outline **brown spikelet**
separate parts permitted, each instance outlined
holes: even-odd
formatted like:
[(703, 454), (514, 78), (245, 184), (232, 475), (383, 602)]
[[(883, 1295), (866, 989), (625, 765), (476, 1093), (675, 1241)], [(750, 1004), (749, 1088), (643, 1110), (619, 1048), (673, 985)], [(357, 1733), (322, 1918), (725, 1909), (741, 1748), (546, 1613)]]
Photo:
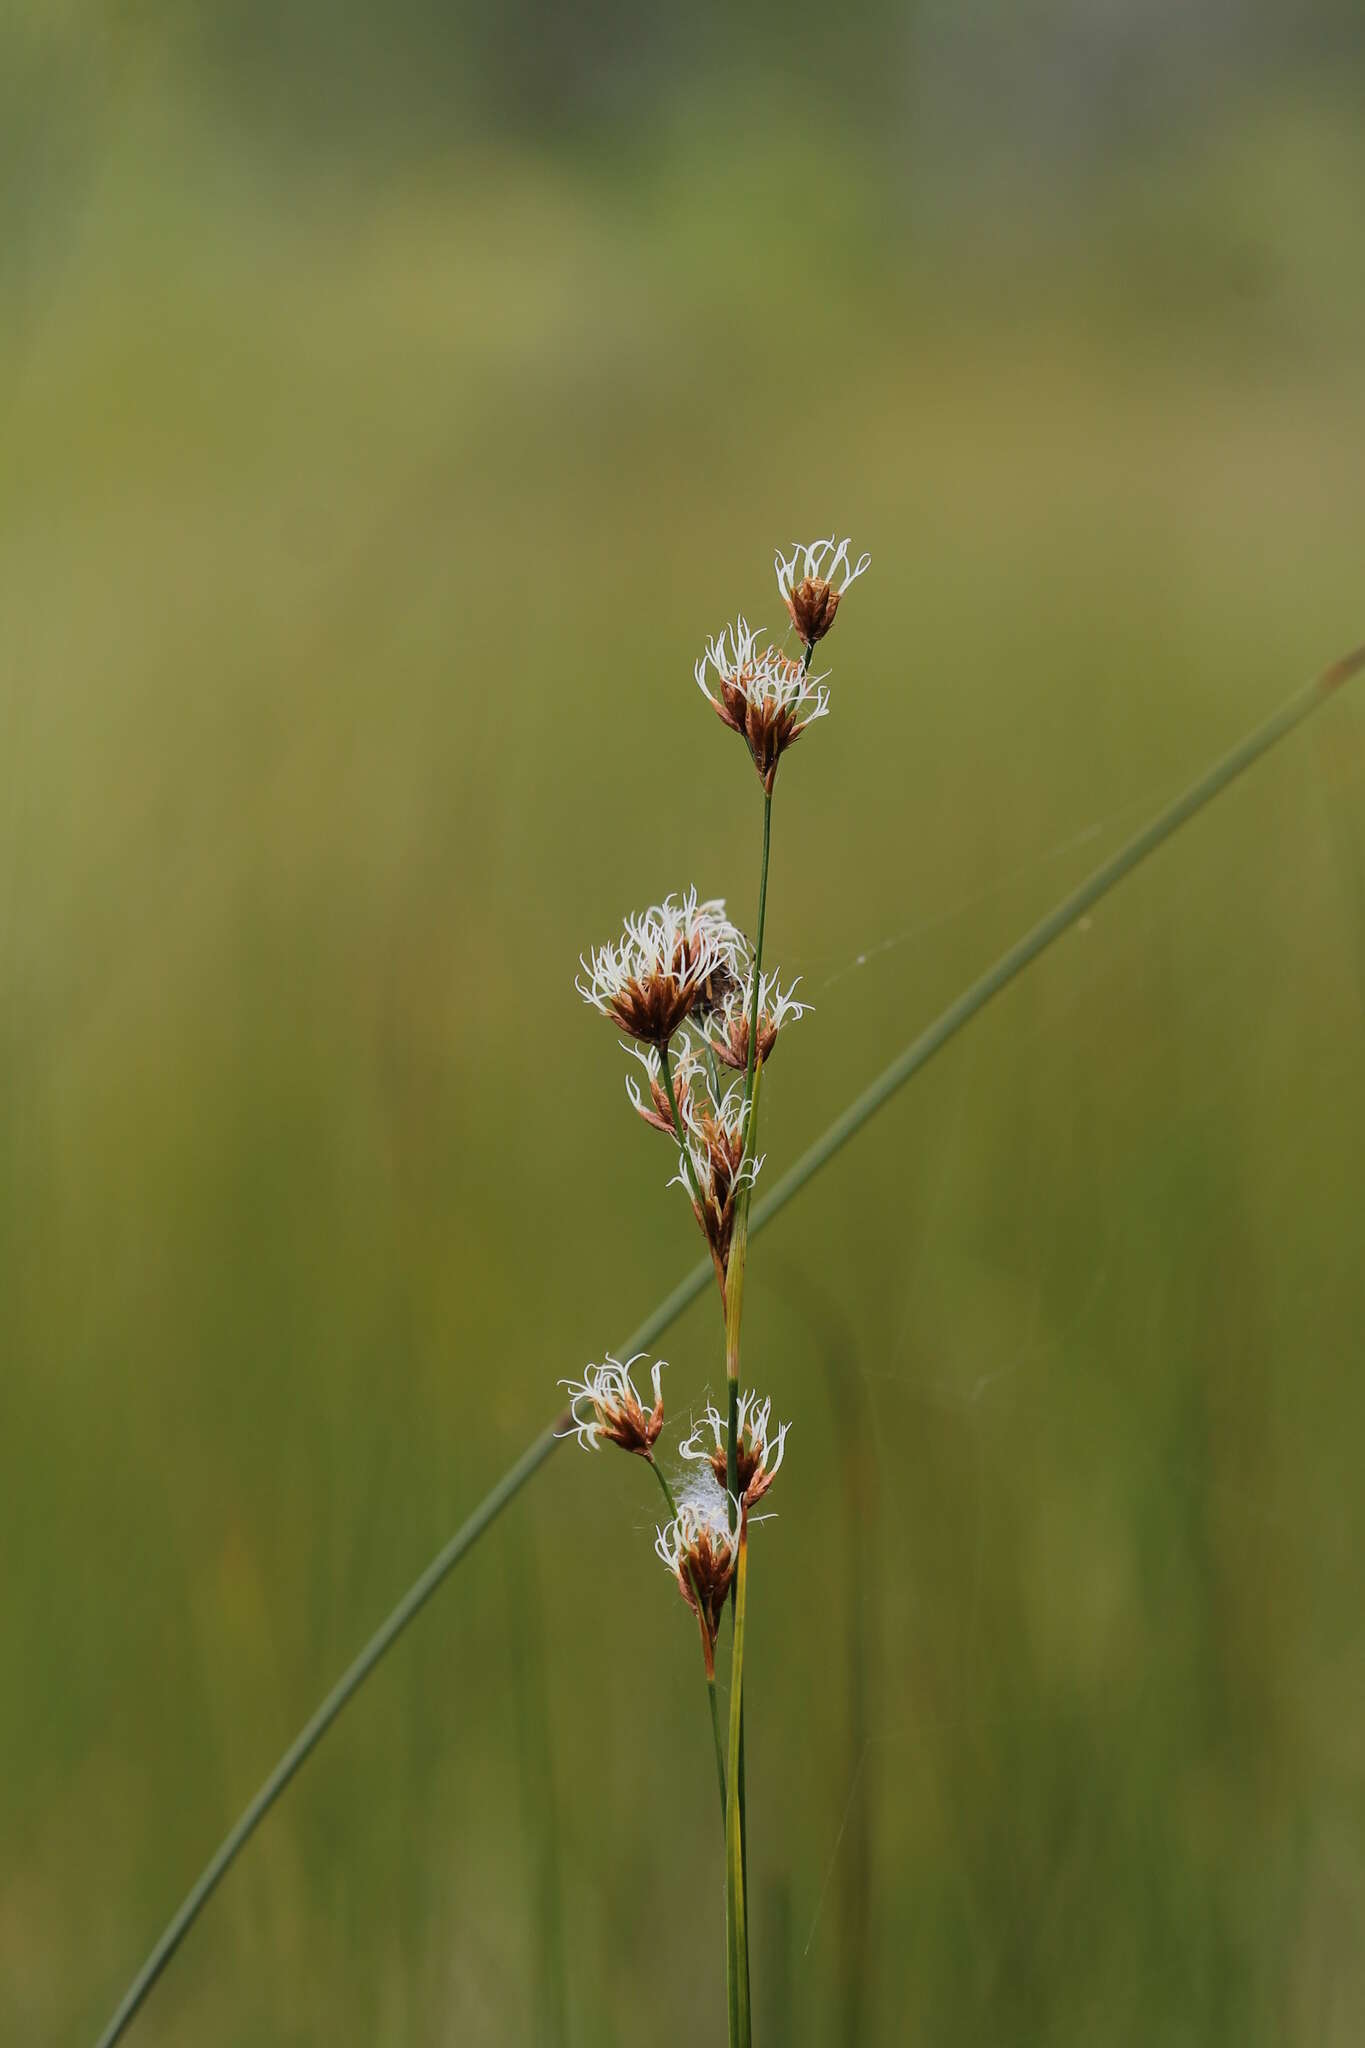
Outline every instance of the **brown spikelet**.
[(696, 1530), (689, 1545), (679, 1556), (676, 1577), (682, 1596), (697, 1617), (700, 1626), (707, 1676), (714, 1675), (714, 1650), (734, 1573), (735, 1559), (733, 1547), (727, 1538), (703, 1527)]
[[(809, 706), (798, 699), (787, 703), (765, 695), (755, 701), (747, 686), (751, 683), (756, 665), (752, 663), (720, 679), (720, 697), (710, 699), (720, 720), (745, 739), (766, 793), (771, 795), (781, 755), (799, 738), (809, 720)], [(804, 673), (804, 663), (780, 656), (770, 648), (763, 658), (766, 663), (777, 666), (789, 682), (797, 681)]]
[[(746, 1009), (730, 1012), (725, 1021), (724, 1035), (712, 1041), (717, 1059), (727, 1067), (737, 1071), (747, 1071), (749, 1039), (749, 1017)], [(759, 1018), (757, 1048), (757, 1064), (763, 1064), (771, 1054), (778, 1035), (778, 1027), (766, 1013), (761, 1013)]]
[(822, 578), (808, 577), (785, 594), (785, 601), (794, 626), (807, 646), (812, 647), (827, 634), (832, 626), (841, 594)]

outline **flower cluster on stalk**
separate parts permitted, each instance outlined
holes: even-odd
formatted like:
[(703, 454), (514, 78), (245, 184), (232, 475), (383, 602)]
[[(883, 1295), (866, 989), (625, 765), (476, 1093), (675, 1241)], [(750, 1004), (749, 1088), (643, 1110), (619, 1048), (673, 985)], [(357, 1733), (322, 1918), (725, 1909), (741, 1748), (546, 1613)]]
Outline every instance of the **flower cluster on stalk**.
[(723, 1297), (739, 1193), (753, 1184), (763, 1163), (750, 1146), (747, 1077), (752, 1026), (756, 1017), (755, 1067), (767, 1064), (782, 1031), (810, 1008), (771, 971), (756, 972), (746, 940), (728, 918), (722, 901), (700, 902), (694, 890), (626, 920), (622, 936), (585, 956), (578, 986), (585, 1000), (629, 1034), (623, 1046), (638, 1068), (626, 1077), (627, 1098), (642, 1121), (672, 1141), (678, 1164), (671, 1181), (684, 1189), (710, 1253)]
[[(747, 1070), (751, 1014), (753, 1009), (753, 977), (751, 969), (742, 983), (737, 983), (712, 1015), (706, 1041), (717, 1060), (729, 1068), (741, 1071)], [(758, 1027), (756, 1060), (761, 1063), (768, 1059), (783, 1024), (800, 1018), (810, 1006), (794, 999), (795, 981), (785, 991), (780, 987), (776, 974), (760, 973), (758, 985)]]
[(864, 554), (851, 566), (848, 539), (837, 541), (832, 537), (809, 544), (795, 543), (788, 558), (778, 551), (775, 556), (775, 571), (779, 591), (794, 626), (807, 649), (807, 660), (816, 643), (831, 630), (838, 606), (851, 585), (870, 567), (870, 555)]
[[(749, 1391), (739, 1397), (736, 1425), (736, 1468), (741, 1508), (747, 1512), (764, 1496), (774, 1481), (783, 1459), (789, 1424), (780, 1424), (770, 1440), (771, 1400)], [(680, 1458), (706, 1464), (722, 1487), (726, 1484), (728, 1456), (726, 1421), (712, 1404), (707, 1405), (702, 1421), (679, 1447)]]
[(739, 1493), (737, 1497), (726, 1492), (727, 1423), (709, 1403), (702, 1421), (678, 1447), (679, 1458), (703, 1467), (688, 1484), (673, 1520), (656, 1532), (656, 1553), (674, 1574), (681, 1594), (700, 1622), (708, 1676), (713, 1668), (714, 1648), (737, 1559), (741, 1532), (752, 1509), (771, 1487), (782, 1463), (789, 1424), (780, 1424), (770, 1439), (771, 1400), (749, 1392), (740, 1399), (736, 1436)]
[(626, 920), (622, 936), (585, 955), (578, 986), (583, 998), (629, 1035), (625, 1048), (639, 1069), (626, 1077), (627, 1096), (640, 1119), (672, 1141), (677, 1164), (673, 1180), (684, 1189), (712, 1257), (723, 1296), (738, 1194), (753, 1184), (762, 1164), (748, 1143), (747, 1089), (732, 1077), (747, 1071), (751, 1022), (757, 994), (756, 1065), (769, 1060), (780, 1031), (808, 1009), (771, 973), (755, 973), (747, 941), (727, 917), (722, 900), (703, 901), (693, 889)]
[(723, 1297), (727, 1277), (737, 1197), (743, 1188), (752, 1186), (763, 1163), (762, 1157), (746, 1156), (746, 1132), (749, 1118), (738, 1081), (721, 1093), (689, 1089), (682, 1118), (683, 1140), (679, 1169), (671, 1184), (681, 1185), (690, 1197), (693, 1211), (710, 1251)]
[[(771, 1400), (749, 1392), (739, 1399), (736, 1432), (737, 1496), (727, 1492), (727, 1422), (712, 1404), (677, 1448), (679, 1460), (703, 1468), (691, 1478), (677, 1503), (661, 1471), (658, 1476), (675, 1513), (656, 1533), (655, 1549), (699, 1623), (707, 1677), (714, 1677), (714, 1652), (737, 1561), (740, 1540), (751, 1509), (766, 1495), (782, 1465), (789, 1424), (782, 1423), (770, 1434)], [(631, 1375), (645, 1353), (622, 1363), (608, 1354), (603, 1363), (588, 1363), (580, 1379), (560, 1381), (570, 1397), (560, 1435), (574, 1435), (586, 1449), (597, 1450), (606, 1442), (644, 1459), (658, 1470), (655, 1455), (665, 1420), (661, 1378), (667, 1361), (655, 1360), (649, 1370), (653, 1404), (648, 1408)]]
[(714, 1652), (736, 1565), (739, 1538), (737, 1526), (732, 1523), (729, 1499), (721, 1486), (713, 1484), (693, 1487), (684, 1497), (674, 1518), (656, 1531), (655, 1550), (661, 1561), (673, 1575), (681, 1595), (699, 1622), (707, 1677), (714, 1675)]
[(599, 947), (579, 962), (584, 974), (575, 983), (584, 999), (634, 1039), (662, 1050), (697, 1011), (712, 1007), (735, 977), (744, 954), (744, 938), (725, 916), (723, 901), (699, 902), (695, 888), (627, 918), (622, 936)]
[(810, 677), (807, 662), (762, 644), (761, 631), (752, 630), (742, 614), (735, 624), (708, 641), (706, 651), (695, 667), (696, 682), (724, 724), (744, 737), (766, 793), (772, 793), (780, 757), (814, 721), (829, 713), (829, 691), (823, 687), (825, 677)]
[(643, 1353), (622, 1364), (608, 1354), (603, 1364), (588, 1364), (580, 1381), (564, 1380), (559, 1383), (569, 1392), (568, 1424), (562, 1434), (573, 1434), (586, 1449), (599, 1449), (603, 1440), (647, 1458), (651, 1456), (662, 1427), (664, 1411), (661, 1377), (666, 1361), (655, 1361), (651, 1370), (653, 1408), (647, 1411), (630, 1375)]
[[(714, 1720), (714, 1655), (723, 1613), (742, 1562), (749, 1512), (766, 1496), (782, 1467), (789, 1424), (773, 1425), (771, 1399), (738, 1389), (738, 1336), (740, 1292), (730, 1289), (732, 1259), (744, 1260), (749, 1193), (764, 1163), (755, 1146), (759, 1082), (781, 1034), (809, 1008), (761, 959), (772, 799), (781, 758), (832, 706), (827, 674), (811, 674), (815, 646), (828, 635), (843, 597), (869, 565), (866, 554), (852, 562), (849, 542), (830, 537), (775, 556), (779, 594), (801, 645), (798, 653), (776, 645), (742, 616), (708, 640), (694, 671), (696, 683), (723, 724), (743, 738), (762, 786), (764, 829), (756, 947), (729, 918), (724, 901), (689, 888), (626, 918), (620, 934), (582, 956), (577, 987), (584, 1000), (614, 1025), (633, 1064), (625, 1086), (634, 1113), (672, 1146), (677, 1167), (670, 1183), (682, 1186), (712, 1259), (727, 1320), (728, 1419), (711, 1403), (676, 1449), (687, 1482), (676, 1497), (659, 1459), (664, 1416), (660, 1360), (650, 1366), (651, 1405), (632, 1378), (640, 1357), (588, 1365), (579, 1380), (563, 1381), (570, 1399), (561, 1431), (593, 1450), (609, 1442), (651, 1465), (670, 1509), (654, 1546), (699, 1625)], [(737, 1741), (737, 1688), (732, 1695), (731, 1740)], [(726, 1777), (716, 1734), (723, 1800)]]

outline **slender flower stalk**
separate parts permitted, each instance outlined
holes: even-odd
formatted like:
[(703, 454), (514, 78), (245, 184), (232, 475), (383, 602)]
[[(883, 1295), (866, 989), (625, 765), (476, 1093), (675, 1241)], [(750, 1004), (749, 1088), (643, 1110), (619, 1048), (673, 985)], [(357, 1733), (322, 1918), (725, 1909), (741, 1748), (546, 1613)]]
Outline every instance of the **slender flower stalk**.
[[(754, 1145), (758, 1122), (758, 1024), (771, 843), (772, 792), (765, 790), (757, 920), (751, 978), (750, 1006), (744, 1096), (746, 1153)], [(744, 1277), (747, 1258), (748, 1197), (741, 1191), (732, 1238), (726, 1300), (726, 1369), (729, 1386), (729, 1439), (732, 1462), (735, 1448)], [(734, 1496), (736, 1474), (732, 1463), (727, 1478), (727, 1488)]]
[[(737, 1504), (733, 1510), (740, 1544), (740, 1563), (732, 1596), (733, 1638), (730, 1709), (729, 1782), (733, 1794), (727, 1808), (727, 1980), (731, 1985), (731, 2048), (740, 2048), (749, 2041), (749, 1966), (747, 1924), (747, 1811), (743, 1711), (743, 1619), (739, 1602), (747, 1558), (744, 1512)], [(738, 1472), (740, 1339), (747, 1254), (749, 1191), (739, 1188), (725, 1292), (726, 1365), (728, 1408), (726, 1491), (733, 1504), (738, 1502)], [(771, 839), (772, 787), (765, 783), (758, 909), (753, 961), (744, 1097), (745, 1144), (752, 1145), (757, 1128), (762, 1067), (758, 1061), (760, 1001)], [(805, 650), (808, 668), (812, 649)]]
[[(732, 2046), (748, 2039), (747, 1838), (743, 1704), (743, 1605), (747, 1568), (746, 1511), (739, 1503), (739, 1450), (741, 1430), (739, 1391), (740, 1347), (748, 1237), (749, 1187), (743, 1186), (743, 1161), (730, 1247), (725, 1290), (728, 1417), (726, 1440), (726, 1490), (734, 1504), (740, 1553), (731, 1599), (734, 1621), (730, 1713), (729, 1783), (732, 1794), (727, 1810), (727, 1948)], [(816, 642), (830, 630), (843, 591), (867, 568), (869, 557), (849, 568), (847, 544), (830, 541), (795, 553), (789, 562), (776, 558), (779, 589), (805, 645), (801, 673), (808, 677)], [(759, 1033), (776, 756), (772, 774), (763, 775), (764, 803), (757, 918), (751, 974), (743, 1109), (746, 1156), (757, 1141), (762, 1064)], [(843, 582), (835, 588), (832, 579), (842, 570)]]
[[(747, 1860), (741, 1799), (734, 1797), (726, 1805), (727, 1988), (731, 2048), (750, 2048), (751, 2032), (746, 1883)], [(736, 1540), (735, 1602), (729, 1714), (728, 1781), (736, 1788), (740, 1785), (742, 1765), (742, 1690), (747, 1600), (747, 1517), (741, 1512)]]
[[(771, 845), (772, 790), (765, 787), (756, 933), (751, 972), (744, 1097), (747, 1147), (756, 1145), (762, 1067), (760, 1061), (760, 1009), (764, 981), (762, 969)], [(730, 1441), (732, 1452), (736, 1439), (740, 1331), (742, 1319), (744, 1271), (747, 1259), (749, 1197), (747, 1192), (741, 1195), (735, 1226), (731, 1260), (732, 1284), (727, 1292), (726, 1366), (730, 1387)], [(814, 640), (806, 642), (804, 666), (808, 671), (814, 651)], [(734, 1470), (730, 1471), (729, 1488), (734, 1491)]]
[(772, 792), (765, 789), (757, 921), (750, 995), (750, 1008), (745, 1091), (745, 1103), (752, 1102), (758, 1050), (758, 1028), (766, 915), (771, 835)]

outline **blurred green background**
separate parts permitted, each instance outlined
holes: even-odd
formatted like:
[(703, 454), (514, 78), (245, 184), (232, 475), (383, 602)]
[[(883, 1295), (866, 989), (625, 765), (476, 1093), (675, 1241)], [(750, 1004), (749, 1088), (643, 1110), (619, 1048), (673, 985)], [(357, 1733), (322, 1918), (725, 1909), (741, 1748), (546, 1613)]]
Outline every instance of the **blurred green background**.
[[(214, 1843), (352, 1653), (556, 1402), (555, 1384), (636, 1324), (697, 1252), (661, 1143), (629, 1118), (614, 1035), (574, 995), (575, 957), (633, 906), (692, 881), (751, 917), (760, 816), (754, 775), (692, 687), (702, 638), (738, 609), (775, 624), (772, 546), (836, 527), (874, 555), (829, 644), (836, 712), (783, 767), (775, 813), (770, 949), (817, 1006), (773, 1062), (764, 1133), (772, 1174), (1014, 934), (1302, 679), (1365, 634), (1361, 533), (1365, 344), (1361, 27), (1353, 7), (1037, 6), (639, 15), (635, 10), (43, 6), (19, 4), (0, 28), (0, 1644), (0, 2038), (89, 2042)], [(756, 1246), (749, 1289), (749, 1368), (794, 1425), (773, 1521), (755, 1537), (749, 1723), (757, 2020), (763, 2043), (1350, 2044), (1365, 2036), (1365, 1705), (1361, 1179), (1365, 1124), (1365, 705), (1342, 698), (1224, 798), (977, 1021)], [(652, 1553), (653, 1491), (630, 1460), (562, 1451), (403, 1639), (234, 1870), (137, 2023), (142, 2042), (683, 2044), (723, 2037), (721, 1861), (694, 1631)], [(720, 1378), (719, 1318), (708, 1295), (664, 1343), (677, 1417)]]

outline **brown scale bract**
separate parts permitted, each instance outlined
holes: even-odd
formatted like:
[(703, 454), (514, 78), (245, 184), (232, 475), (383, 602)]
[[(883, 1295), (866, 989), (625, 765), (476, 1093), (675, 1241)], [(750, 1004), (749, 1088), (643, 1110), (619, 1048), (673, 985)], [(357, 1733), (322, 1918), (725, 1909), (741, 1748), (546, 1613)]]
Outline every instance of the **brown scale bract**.
[(700, 937), (695, 933), (679, 936), (670, 965), (642, 979), (629, 978), (609, 1003), (609, 1013), (621, 1029), (634, 1038), (664, 1048), (684, 1022), (705, 999), (708, 980), (715, 978), (702, 972), (703, 949)]
[[(747, 1071), (749, 1040), (749, 1016), (747, 1010), (739, 1010), (723, 1018), (724, 1035), (710, 1041), (717, 1059), (727, 1067), (739, 1071)], [(757, 1047), (757, 1063), (761, 1064), (768, 1059), (778, 1037), (778, 1027), (765, 1011), (759, 1017)]]
[(708, 1677), (714, 1675), (714, 1649), (734, 1573), (735, 1563), (733, 1546), (729, 1538), (703, 1526), (697, 1530), (689, 1546), (679, 1557), (676, 1575), (680, 1591), (699, 1621)]
[(662, 1428), (665, 1408), (661, 1397), (650, 1411), (646, 1411), (632, 1391), (627, 1391), (620, 1399), (594, 1404), (603, 1437), (624, 1450), (650, 1458)]
[[(648, 1125), (670, 1136), (676, 1136), (672, 1114), (666, 1091), (660, 1079), (650, 1073), (648, 1077), (651, 1108), (641, 1100), (635, 1104), (638, 1114)], [(690, 1090), (690, 1085), (685, 1074), (678, 1072), (673, 1075), (675, 1093), (680, 1114), (685, 1117)]]
[[(761, 1455), (746, 1427), (738, 1433), (736, 1451), (736, 1486), (745, 1512), (764, 1496), (776, 1476), (776, 1471), (763, 1471), (761, 1465)], [(711, 1453), (708, 1462), (720, 1486), (724, 1489), (728, 1484), (727, 1449), (722, 1444)]]
[(706, 1150), (709, 1172), (703, 1185), (701, 1207), (693, 1200), (694, 1211), (710, 1248), (722, 1292), (725, 1286), (733, 1226), (737, 1177), (743, 1160), (744, 1148), (742, 1133), (704, 1111), (695, 1125)]
[[(798, 702), (783, 704), (761, 695), (756, 703), (746, 694), (746, 685), (751, 684), (759, 666), (752, 661), (719, 680), (720, 697), (710, 699), (718, 718), (745, 739), (766, 793), (772, 794), (778, 763), (783, 752), (799, 738), (808, 720), (801, 715), (802, 707)], [(804, 674), (804, 664), (786, 657), (775, 656), (770, 648), (764, 658), (765, 662), (777, 661), (785, 678), (794, 681)]]
[(813, 646), (826, 635), (832, 626), (841, 594), (821, 577), (807, 577), (784, 595), (786, 604), (796, 630), (808, 646)]

